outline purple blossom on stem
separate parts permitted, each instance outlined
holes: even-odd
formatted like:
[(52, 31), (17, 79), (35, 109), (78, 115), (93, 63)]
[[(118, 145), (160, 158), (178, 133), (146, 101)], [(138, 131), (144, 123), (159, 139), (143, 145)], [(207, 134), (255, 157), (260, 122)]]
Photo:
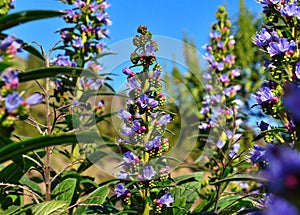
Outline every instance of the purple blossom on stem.
[(292, 17), (296, 15), (298, 7), (297, 6), (297, 1), (294, 1), (293, 3), (285, 5), (285, 7), (284, 5), (280, 11), (281, 14), (287, 17)]
[(147, 180), (151, 180), (156, 174), (156, 172), (151, 165), (147, 165), (149, 166), (145, 166), (143, 170), (143, 178)]
[(114, 190), (114, 191), (117, 195), (117, 197), (124, 196), (126, 196), (129, 192), (129, 191), (124, 185), (120, 183), (121, 184), (117, 184), (115, 189)]
[(21, 104), (23, 100), (19, 95), (19, 93), (15, 92), (11, 93), (13, 94), (8, 94), (5, 100), (5, 107), (8, 113), (10, 113), (14, 111), (20, 104), (21, 106)]
[(256, 35), (255, 40), (255, 44), (259, 46), (266, 46), (272, 39), (272, 37), (270, 33), (264, 28)]
[(129, 151), (125, 152), (123, 155), (123, 159), (126, 164), (131, 164), (138, 163), (139, 161), (138, 157), (133, 153)]
[(2, 81), (4, 81), (7, 87), (12, 88), (12, 90), (16, 90), (17, 89), (19, 85), (18, 72), (14, 70), (11, 70), (7, 72), (3, 72), (2, 75)]
[(257, 145), (255, 145), (254, 144), (253, 149), (250, 153), (251, 157), (250, 155), (250, 159), (254, 165), (256, 163), (261, 163), (266, 161), (266, 159), (265, 155), (266, 149)]
[(255, 97), (258, 104), (261, 105), (269, 103), (274, 103), (272, 102), (276, 103), (278, 102), (278, 98), (273, 95), (272, 92), (269, 87), (262, 87), (260, 91), (255, 93)]
[(167, 193), (160, 197), (161, 198), (156, 201), (157, 204), (161, 204), (166, 206), (169, 207), (172, 202), (173, 204), (174, 200), (171, 195), (171, 193)]
[(118, 114), (118, 117), (122, 120), (127, 121), (131, 119), (132, 119), (132, 115), (127, 111), (123, 109), (121, 109)]

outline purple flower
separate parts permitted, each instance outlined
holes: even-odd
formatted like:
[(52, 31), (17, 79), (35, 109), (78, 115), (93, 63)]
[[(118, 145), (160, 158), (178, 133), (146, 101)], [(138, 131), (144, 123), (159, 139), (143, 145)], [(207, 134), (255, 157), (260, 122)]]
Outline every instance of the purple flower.
[(154, 148), (154, 144), (153, 141), (147, 141), (145, 144), (145, 148), (148, 152), (149, 151)]
[(290, 46), (290, 44), (287, 38), (280, 38), (279, 41), (279, 45), (278, 43), (279, 50), (283, 53), (287, 52), (289, 50)]
[(138, 120), (134, 120), (132, 123), (132, 129), (135, 131), (137, 131), (141, 129), (141, 124)]
[(12, 54), (16, 54), (14, 53), (22, 51), (21, 50), (22, 40), (15, 40), (17, 39), (10, 35), (8, 36), (1, 41), (0, 48), (1, 51), (5, 51), (8, 47), (13, 46), (14, 48), (14, 50)]
[(129, 89), (135, 89), (139, 88), (139, 84), (136, 79), (137, 78), (132, 77), (127, 79), (127, 84), (126, 84)]
[(270, 88), (266, 87), (262, 87), (260, 91), (255, 93), (255, 97), (258, 104), (261, 105), (268, 103), (272, 103), (273, 102), (277, 103), (278, 99), (277, 97), (273, 96), (272, 91), (271, 92)]
[(128, 68), (124, 68), (122, 71), (123, 73), (129, 77), (133, 77), (135, 73), (133, 71)]
[(216, 69), (220, 71), (222, 71), (224, 68), (224, 63), (223, 62), (219, 62), (213, 61), (215, 62), (211, 63), (211, 67), (214, 69)]
[(130, 135), (134, 132), (132, 128), (127, 126), (126, 125), (125, 123), (122, 127), (122, 134), (125, 136), (129, 136)]
[(4, 81), (6, 85), (7, 85), (13, 89), (11, 90), (15, 90), (17, 89), (19, 85), (18, 72), (14, 70), (11, 70), (7, 72), (3, 72), (2, 75), (2, 81)]
[(237, 143), (233, 144), (231, 149), (229, 153), (229, 157), (231, 157), (231, 159), (234, 155), (238, 154), (238, 152), (240, 148), (240, 143)]
[(129, 191), (124, 185), (120, 183), (121, 184), (117, 184), (115, 189), (114, 190), (114, 191), (117, 195), (117, 197), (124, 196), (126, 196), (129, 192)]
[(171, 206), (169, 205), (174, 202), (174, 200), (171, 195), (171, 193), (166, 193), (168, 194), (165, 194), (158, 200), (155, 202), (158, 204), (166, 205), (167, 207)]
[(299, 215), (299, 212), (295, 206), (286, 200), (285, 200), (281, 198), (275, 197), (273, 198), (272, 198), (270, 206), (264, 211), (264, 215)]
[(152, 176), (155, 176), (156, 172), (151, 165), (147, 165), (149, 166), (145, 166), (143, 170), (143, 178), (145, 179), (150, 180), (154, 177)]
[(126, 121), (131, 119), (132, 117), (132, 116), (128, 111), (121, 109), (118, 114), (118, 117), (122, 120)]
[(21, 104), (23, 100), (19, 95), (17, 92), (13, 92), (12, 94), (8, 94), (5, 100), (5, 107), (8, 113), (10, 113), (14, 111), (20, 104), (21, 106)]
[(149, 101), (149, 106), (152, 108), (156, 108), (158, 105), (159, 104), (157, 100), (150, 98)]
[(35, 93), (29, 97), (25, 100), (26, 104), (31, 105), (29, 106), (33, 106), (41, 103), (43, 98), (43, 95), (39, 93)]
[(137, 100), (136, 102), (138, 106), (142, 108), (146, 108), (148, 104), (149, 100), (149, 96), (146, 94), (142, 94)]
[(74, 46), (76, 48), (83, 48), (84, 46), (83, 42), (82, 42), (81, 38), (77, 37), (74, 39), (73, 47)]
[(153, 139), (152, 143), (153, 141), (153, 146), (156, 147), (157, 147), (161, 146), (162, 142), (161, 141), (161, 136), (157, 136)]
[(300, 157), (298, 152), (294, 150), (280, 146), (276, 145), (269, 145), (266, 150), (265, 156), (268, 161), (269, 167), (262, 174), (269, 180), (266, 184), (270, 191), (275, 194), (286, 198), (294, 196), (295, 192), (300, 190)]
[(225, 144), (225, 141), (221, 140), (218, 140), (217, 142), (217, 146), (220, 150)]
[(59, 54), (58, 56), (51, 60), (51, 63), (53, 63), (59, 66), (70, 66), (70, 63), (68, 58), (64, 56)]
[(146, 49), (145, 54), (147, 56), (152, 56), (154, 54), (155, 48), (151, 43), (149, 43), (146, 45)]
[(224, 43), (225, 42), (221, 41), (217, 43), (217, 48), (220, 49), (224, 49)]
[(285, 96), (283, 99), (283, 103), (284, 105), (290, 113), (293, 118), (296, 122), (299, 122), (300, 120), (300, 110), (299, 112), (297, 108), (294, 107), (299, 107), (300, 105), (299, 94), (300, 96), (300, 88), (297, 88), (299, 87), (293, 85), (289, 87)]
[(250, 153), (251, 157), (250, 155), (250, 159), (254, 165), (256, 163), (261, 163), (266, 162), (265, 154), (266, 150), (266, 149), (261, 147), (257, 145), (255, 145), (254, 144), (253, 149)]
[(217, 40), (221, 38), (221, 36), (219, 32), (214, 31), (210, 33), (210, 37), (213, 39), (216, 39)]
[(171, 120), (171, 116), (168, 114), (166, 114), (162, 116), (158, 121), (159, 124), (164, 125), (168, 124)]
[(264, 28), (256, 35), (255, 40), (255, 44), (259, 46), (266, 46), (272, 39), (272, 37), (270, 33)]
[(219, 80), (224, 83), (226, 83), (230, 82), (230, 80), (227, 73), (224, 73), (220, 75)]
[(161, 72), (162, 71), (158, 68), (154, 70), (156, 71), (153, 72), (153, 76), (157, 78), (160, 76)]
[(131, 164), (138, 163), (139, 161), (138, 157), (133, 153), (129, 151), (125, 152), (123, 155), (123, 159), (126, 164)]
[(277, 55), (281, 54), (281, 51), (280, 50), (277, 42), (272, 42), (269, 44), (269, 48), (268, 46), (267, 50), (271, 57)]
[(293, 3), (285, 5), (280, 11), (280, 13), (287, 17), (292, 17), (296, 15), (297, 11), (297, 1), (294, 1)]

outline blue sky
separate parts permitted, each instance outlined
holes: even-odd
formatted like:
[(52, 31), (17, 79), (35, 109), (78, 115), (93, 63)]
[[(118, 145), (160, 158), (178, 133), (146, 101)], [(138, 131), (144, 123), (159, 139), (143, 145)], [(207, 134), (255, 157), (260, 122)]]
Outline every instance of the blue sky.
[[(149, 1), (135, 0), (128, 0), (124, 1), (118, 0), (109, 0), (112, 6), (107, 10), (114, 24), (109, 28), (111, 40), (105, 40), (108, 45), (130, 37), (136, 34), (136, 27), (141, 24), (147, 25), (153, 34), (175, 38), (181, 40), (183, 36), (183, 32), (187, 32), (189, 36), (193, 37), (198, 48), (207, 42), (209, 28), (211, 24), (215, 19), (215, 14), (218, 5), (226, 4), (228, 8), (230, 18), (234, 21), (238, 13), (238, 0), (211, 0), (207, 1), (203, 0), (191, 0), (187, 1), (181, 0), (153, 0)], [(18, 37), (23, 39), (28, 42), (36, 41), (42, 44), (47, 51), (54, 43), (60, 39), (58, 34), (53, 34), (57, 29), (64, 26), (64, 22), (59, 18), (52, 18), (44, 20), (32, 22), (10, 29), (8, 33), (15, 33)], [(33, 9), (54, 9), (58, 10), (66, 7), (65, 5), (56, 0), (16, 0), (16, 8), (11, 12)], [(261, 5), (252, 0), (245, 0), (247, 8), (251, 9), (256, 15), (261, 11)]]
[[(168, 69), (171, 62), (175, 55), (177, 66), (184, 72), (184, 64), (182, 52), (182, 45), (180, 41), (183, 37), (184, 31), (193, 39), (200, 53), (204, 44), (208, 42), (209, 31), (211, 23), (215, 21), (215, 15), (218, 5), (227, 5), (229, 16), (232, 22), (235, 22), (238, 14), (239, 0), (191, 0), (187, 1), (181, 0), (153, 0), (149, 1), (135, 0), (107, 0), (111, 3), (111, 7), (107, 11), (111, 18), (114, 25), (109, 27), (111, 39), (105, 39), (105, 43), (110, 47), (113, 47), (113, 51), (119, 53), (118, 57), (112, 56), (104, 57), (101, 61), (107, 70), (106, 72), (120, 73), (122, 67), (127, 66), (130, 53), (133, 49), (127, 44), (131, 44), (131, 39), (136, 33), (137, 26), (141, 24), (148, 26), (148, 29), (155, 35), (170, 37), (171, 40), (162, 52), (161, 56), (168, 60), (160, 63), (167, 65)], [(65, 27), (65, 22), (60, 18), (52, 18), (39, 21), (35, 21), (15, 27), (5, 33), (14, 34), (18, 37), (29, 43), (33, 41), (39, 42), (47, 51), (60, 39), (59, 35), (54, 33), (57, 29)], [(37, 9), (47, 9), (60, 10), (69, 7), (56, 0), (16, 0), (16, 8), (10, 12)], [(254, 14), (259, 15), (262, 7), (254, 0), (245, 0), (246, 5)], [(118, 86), (122, 78), (124, 82), (123, 76), (115, 77)], [(26, 52), (20, 56), (26, 57)], [(200, 56), (199, 61), (204, 62)], [(162, 42), (165, 39), (160, 38)], [(202, 67), (205, 64), (201, 63)]]

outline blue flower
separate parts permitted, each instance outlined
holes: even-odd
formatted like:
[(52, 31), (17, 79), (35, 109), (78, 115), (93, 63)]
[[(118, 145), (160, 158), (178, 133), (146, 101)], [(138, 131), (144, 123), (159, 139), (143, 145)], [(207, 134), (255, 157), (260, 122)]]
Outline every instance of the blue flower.
[(259, 105), (263, 105), (265, 104), (274, 102), (277, 103), (278, 99), (278, 98), (273, 95), (272, 92), (269, 87), (262, 87), (260, 91), (255, 93), (255, 96), (256, 100)]
[(157, 204), (161, 204), (166, 206), (169, 207), (172, 202), (173, 204), (174, 200), (171, 195), (171, 193), (166, 193), (168, 194), (164, 194), (163, 197), (162, 195), (160, 199), (156, 201)]
[(148, 104), (149, 100), (149, 96), (146, 94), (142, 94), (136, 101), (137, 105), (142, 108), (146, 108)]
[(283, 199), (276, 197), (274, 197), (271, 201), (271, 203), (269, 207), (265, 210), (264, 215), (299, 215), (299, 212), (295, 206), (289, 202)]
[(146, 50), (145, 55), (148, 56), (152, 56), (154, 54), (155, 48), (151, 43), (150, 43), (146, 45)]
[(131, 119), (132, 117), (132, 115), (127, 111), (123, 109), (121, 109), (118, 114), (118, 117), (122, 120), (127, 121)]
[(19, 95), (17, 92), (13, 92), (12, 94), (8, 94), (5, 100), (5, 107), (8, 113), (10, 113), (14, 111), (20, 104), (21, 106), (21, 104), (23, 100)]
[(284, 105), (290, 113), (293, 118), (293, 120), (299, 122), (300, 120), (300, 110), (299, 112), (297, 108), (294, 107), (299, 107), (300, 103), (299, 97), (300, 93), (300, 88), (297, 88), (299, 87), (292, 85), (294, 86), (290, 86), (288, 91), (283, 99), (283, 103)]
[(156, 136), (153, 140), (153, 145), (154, 147), (158, 147), (161, 146), (162, 142), (161, 141), (161, 136)]
[(114, 191), (117, 195), (117, 197), (124, 196), (126, 196), (129, 192), (129, 191), (123, 184), (119, 183), (120, 184), (117, 184), (115, 189), (114, 190)]
[(135, 74), (133, 71), (128, 68), (124, 68), (122, 71), (123, 73), (129, 77), (133, 77)]
[(285, 5), (280, 11), (280, 13), (287, 17), (292, 17), (296, 15), (297, 11), (297, 1), (294, 1), (293, 3)]
[(250, 159), (254, 165), (254, 163), (259, 163), (266, 162), (266, 158), (265, 155), (266, 149), (261, 147), (257, 145), (255, 145), (254, 144), (253, 149), (250, 153), (251, 157), (250, 155)]
[(127, 126), (126, 124), (123, 124), (122, 129), (122, 133), (124, 136), (128, 136), (132, 134), (134, 133), (132, 132), (134, 132), (132, 128)]
[(297, 64), (296, 62), (295, 73), (296, 76), (299, 80), (300, 78), (300, 62), (298, 62)]
[(139, 161), (138, 157), (133, 153), (129, 151), (125, 152), (123, 155), (123, 159), (126, 164), (131, 164), (138, 163)]
[(152, 150), (154, 148), (154, 144), (153, 141), (147, 141), (145, 144), (145, 149), (148, 151)]
[(280, 146), (274, 145), (269, 145), (266, 150), (265, 156), (269, 163), (269, 167), (264, 171), (263, 170), (263, 175), (269, 180), (266, 184), (270, 191), (275, 194), (286, 198), (294, 196), (295, 191), (300, 189), (300, 157), (298, 152), (294, 150)]
[(270, 33), (264, 28), (256, 35), (255, 40), (255, 44), (259, 46), (266, 46), (272, 39), (272, 37)]
[(14, 90), (16, 90), (18, 88), (19, 82), (18, 76), (18, 72), (14, 70), (10, 70), (9, 72), (3, 72), (2, 75), (2, 81), (4, 81), (6, 85), (10, 87)]
[(127, 79), (127, 83), (126, 84), (129, 89), (136, 89), (140, 87), (140, 86), (137, 80), (135, 79), (137, 78), (132, 77)]
[(151, 180), (153, 177), (154, 176), (156, 175), (156, 172), (151, 165), (147, 165), (149, 166), (145, 166), (143, 170), (143, 178), (149, 180)]
[(41, 103), (43, 99), (43, 95), (39, 93), (35, 93), (29, 97), (25, 100), (25, 104), (27, 104), (31, 106), (33, 106)]
[(162, 116), (158, 121), (159, 124), (164, 125), (168, 124), (171, 120), (171, 118), (169, 114), (166, 114)]

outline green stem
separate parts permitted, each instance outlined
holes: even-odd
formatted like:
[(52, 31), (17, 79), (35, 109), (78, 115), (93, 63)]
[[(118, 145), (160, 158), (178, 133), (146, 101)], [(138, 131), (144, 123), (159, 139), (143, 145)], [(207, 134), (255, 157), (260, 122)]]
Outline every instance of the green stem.
[(149, 215), (150, 213), (150, 209), (151, 209), (148, 202), (146, 202), (144, 209), (143, 215)]

